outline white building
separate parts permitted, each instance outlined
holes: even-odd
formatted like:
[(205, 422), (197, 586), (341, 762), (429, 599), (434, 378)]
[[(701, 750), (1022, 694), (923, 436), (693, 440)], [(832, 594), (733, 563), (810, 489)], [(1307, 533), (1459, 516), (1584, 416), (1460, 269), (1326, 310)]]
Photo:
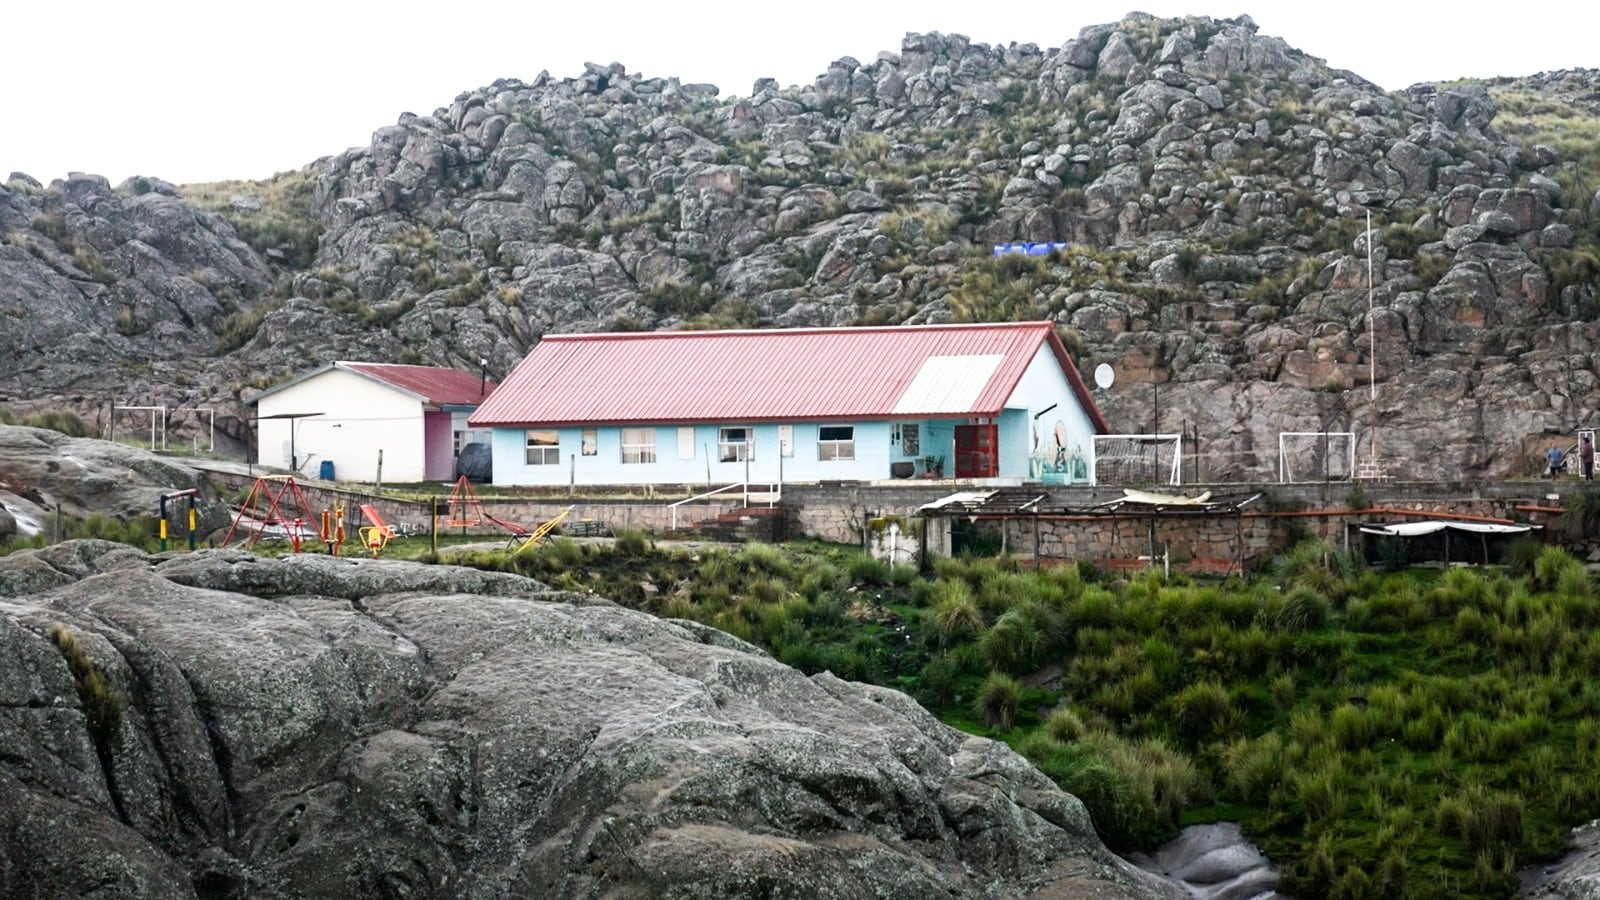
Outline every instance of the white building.
[(474, 431), (467, 426), (467, 418), (496, 386), (479, 376), (447, 368), (355, 362), (336, 362), (300, 375), (246, 400), (257, 408), (257, 464), (343, 481), (390, 482), (452, 481), (455, 457), (467, 442), (488, 440), (488, 430)]

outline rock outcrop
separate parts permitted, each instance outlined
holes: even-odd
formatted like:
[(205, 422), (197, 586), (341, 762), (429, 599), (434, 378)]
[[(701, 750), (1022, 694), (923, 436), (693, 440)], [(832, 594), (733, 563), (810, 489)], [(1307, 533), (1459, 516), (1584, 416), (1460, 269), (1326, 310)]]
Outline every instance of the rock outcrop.
[[(156, 520), (162, 494), (195, 489), (199, 540), (230, 524), (229, 509), (206, 478), (192, 468), (138, 447), (92, 438), (75, 438), (50, 429), (0, 425), (0, 540), (19, 534), (26, 536), (44, 529), (44, 524), (58, 512), (79, 520), (98, 515), (127, 522)], [(186, 515), (189, 501), (185, 498), (168, 512)]]
[[(1524, 472), (1529, 443), (1593, 422), (1598, 406), (1600, 204), (1583, 163), (1542, 142), (1533, 108), (1591, 120), (1600, 72), (1582, 71), (1386, 91), (1259, 32), (1251, 19), (1161, 18), (1135, 13), (1055, 47), (976, 44), (959, 35), (914, 34), (869, 62), (840, 58), (809, 86), (758, 82), (746, 97), (595, 64), (575, 78), (502, 79), (374, 132), (371, 142), (238, 192), (177, 189), (146, 179), (117, 188), (83, 175), (45, 185), (19, 176), (0, 190), (0, 323), (29, 309), (26, 329), (0, 328), (0, 382), (15, 404), (95, 406), (115, 384), (169, 407), (215, 405), (237, 414), (242, 395), (319, 362), (359, 358), (509, 369), (543, 333), (704, 326), (804, 326), (1049, 317), (1070, 334), (1082, 366), (1114, 365), (1118, 383), (1099, 398), (1116, 431), (1185, 430), (1200, 439), (1204, 478), (1271, 477), (1280, 431), (1368, 431), (1396, 475), (1494, 477)], [(1064, 257), (993, 261), (989, 247), (1007, 241), (1071, 242)], [(248, 423), (232, 417), (221, 430), (244, 443)]]
[(1175, 839), (1151, 852), (1134, 854), (1129, 858), (1143, 868), (1179, 883), (1197, 900), (1289, 900), (1277, 892), (1278, 874), (1257, 848), (1244, 838), (1239, 827), (1231, 822), (1189, 826)]
[(1568, 835), (1568, 852), (1554, 863), (1536, 866), (1519, 873), (1519, 887), (1516, 896), (1522, 900), (1591, 900), (1600, 896), (1600, 819), (1575, 829)]
[(1082, 806), (1003, 745), (944, 727), (901, 694), (820, 675), (808, 678), (729, 636), (685, 622), (659, 620), (591, 598), (559, 594), (518, 576), (400, 562), (309, 556), (270, 559), (224, 550), (152, 557), (119, 545), (78, 541), (0, 558), (0, 893), (13, 898), (111, 893), (126, 897), (992, 897), (1175, 897), (1169, 888), (1111, 855), (1097, 841)]

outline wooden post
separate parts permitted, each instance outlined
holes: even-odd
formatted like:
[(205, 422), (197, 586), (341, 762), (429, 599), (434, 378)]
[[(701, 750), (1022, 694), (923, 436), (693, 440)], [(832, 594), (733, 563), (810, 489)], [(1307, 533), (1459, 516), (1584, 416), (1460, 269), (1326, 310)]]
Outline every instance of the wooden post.
[(1243, 575), (1244, 542), (1243, 533), (1243, 519), (1244, 515), (1242, 506), (1238, 506), (1236, 512), (1236, 559), (1239, 573), (1242, 578)]

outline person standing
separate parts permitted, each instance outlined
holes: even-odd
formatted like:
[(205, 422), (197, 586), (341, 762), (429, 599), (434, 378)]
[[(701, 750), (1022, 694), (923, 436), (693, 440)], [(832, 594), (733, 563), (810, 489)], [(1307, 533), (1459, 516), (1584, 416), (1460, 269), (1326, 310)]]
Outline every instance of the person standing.
[(1557, 478), (1562, 464), (1562, 452), (1559, 447), (1551, 446), (1547, 451), (1548, 471), (1551, 479)]
[(1586, 433), (1580, 440), (1579, 453), (1582, 475), (1586, 481), (1592, 481), (1594, 468), (1594, 448), (1590, 437)]

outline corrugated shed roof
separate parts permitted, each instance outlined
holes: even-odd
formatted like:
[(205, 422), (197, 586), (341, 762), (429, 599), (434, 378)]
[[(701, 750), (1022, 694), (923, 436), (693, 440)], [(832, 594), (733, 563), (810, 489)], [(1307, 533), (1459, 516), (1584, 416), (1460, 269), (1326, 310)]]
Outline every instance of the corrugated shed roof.
[(352, 362), (338, 362), (337, 366), (415, 394), (427, 404), (441, 406), (477, 406), (497, 387), (495, 382), (484, 383), (481, 374), (472, 374), (451, 368), (411, 365)]
[(1049, 322), (995, 324), (770, 330), (661, 332), (546, 336), (469, 420), (475, 426), (848, 420), (892, 417), (997, 416), (1041, 345), (1049, 345), (1098, 431), (1109, 430)]

